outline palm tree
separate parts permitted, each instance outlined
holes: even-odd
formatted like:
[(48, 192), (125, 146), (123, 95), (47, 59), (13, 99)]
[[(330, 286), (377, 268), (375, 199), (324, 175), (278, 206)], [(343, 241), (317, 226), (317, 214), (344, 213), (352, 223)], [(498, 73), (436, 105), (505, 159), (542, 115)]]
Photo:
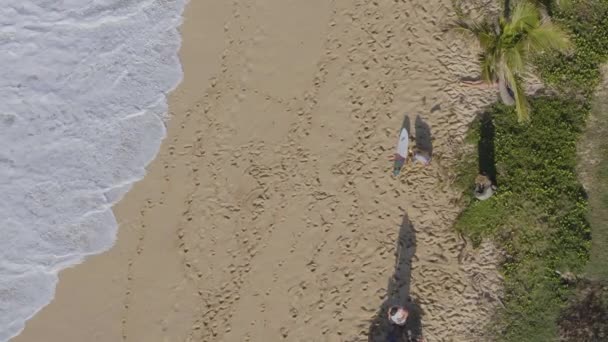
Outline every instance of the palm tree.
[(479, 56), (482, 80), (489, 84), (497, 84), (503, 102), (509, 105), (515, 104), (518, 118), (521, 122), (529, 119), (529, 107), (526, 99), (522, 82), (523, 75), (529, 67), (532, 55), (544, 52), (549, 50), (566, 51), (570, 45), (567, 35), (558, 27), (547, 20), (542, 19), (537, 7), (526, 1), (521, 1), (515, 5), (508, 18), (502, 16), (494, 23), (487, 20), (476, 22), (460, 19), (455, 24), (455, 30), (461, 33), (471, 35), (477, 39), (482, 50)]

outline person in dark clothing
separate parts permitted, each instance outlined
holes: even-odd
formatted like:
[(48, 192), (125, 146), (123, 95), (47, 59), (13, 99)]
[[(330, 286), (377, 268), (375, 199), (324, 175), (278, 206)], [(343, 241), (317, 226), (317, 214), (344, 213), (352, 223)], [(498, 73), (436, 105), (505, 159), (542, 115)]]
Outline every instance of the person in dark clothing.
[(388, 317), (391, 323), (400, 326), (404, 326), (407, 320), (409, 313), (404, 307), (398, 306), (393, 306), (389, 308), (388, 313)]
[(401, 306), (391, 306), (388, 311), (388, 318), (392, 328), (388, 335), (388, 342), (424, 342), (422, 335), (414, 336), (412, 335), (416, 335), (410, 331), (407, 326), (407, 320), (410, 314), (410, 313), (405, 307)]

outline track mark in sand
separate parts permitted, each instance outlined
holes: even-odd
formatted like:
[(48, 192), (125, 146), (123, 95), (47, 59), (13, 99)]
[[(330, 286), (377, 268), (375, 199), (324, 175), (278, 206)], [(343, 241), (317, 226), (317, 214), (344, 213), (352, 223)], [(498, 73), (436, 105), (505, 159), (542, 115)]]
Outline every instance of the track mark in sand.
[(128, 259), (127, 268), (127, 275), (125, 291), (123, 299), (123, 311), (121, 321), (122, 340), (127, 342), (128, 334), (128, 326), (129, 310), (132, 299), (133, 288), (132, 284), (134, 267), (136, 266), (138, 257), (144, 252), (144, 248), (146, 235), (146, 226), (143, 219), (148, 211), (158, 205), (163, 203), (165, 195), (163, 191), (160, 199), (155, 202), (151, 199), (147, 199), (144, 207), (140, 211), (139, 221), (138, 219), (135, 224), (128, 224), (125, 228), (121, 225), (120, 229), (126, 229), (131, 228), (136, 229), (139, 231), (136, 245), (135, 246), (134, 255)]
[[(452, 204), (458, 195), (448, 190), (450, 175), (448, 169), (454, 159), (453, 150), (475, 112), (460, 103), (460, 93), (454, 91), (429, 99), (420, 95), (449, 89), (452, 83), (447, 68), (459, 62), (443, 44), (442, 34), (436, 24), (442, 21), (448, 8), (443, 4), (431, 9), (432, 4), (414, 4), (414, 13), (408, 13), (408, 5), (358, 2), (348, 14), (352, 21), (351, 27), (360, 30), (361, 35), (349, 39), (353, 44), (348, 47), (349, 95), (348, 102), (352, 119), (359, 123), (354, 142), (346, 156), (336, 162), (331, 171), (338, 177), (344, 177), (341, 199), (350, 198), (350, 212), (342, 223), (354, 231), (345, 230), (337, 237), (328, 234), (327, 239), (335, 238), (341, 249), (341, 258), (354, 260), (361, 255), (367, 256), (367, 263), (352, 262), (361, 276), (364, 290), (353, 296), (365, 296), (368, 286), (367, 274), (374, 274), (373, 269), (380, 269), (379, 275), (385, 273), (389, 254), (386, 247), (388, 228), (374, 226), (375, 217), (386, 222), (399, 215), (398, 210), (384, 207), (383, 203), (389, 203), (400, 197), (417, 229), (418, 250), (412, 271), (412, 294), (420, 299), (426, 314), (423, 318), (429, 335), (439, 340), (448, 340), (452, 335), (466, 340), (478, 332), (478, 327), (494, 304), (483, 301), (483, 293), (474, 286), (483, 277), (492, 284), (497, 277), (493, 253), (472, 253), (450, 228), (459, 210)], [(436, 148), (434, 164), (428, 169), (406, 169), (399, 180), (391, 180), (388, 175), (390, 167), (384, 158), (392, 149), (392, 136), (385, 131), (391, 126), (386, 119), (394, 114), (396, 96), (410, 95), (416, 109), (413, 115), (421, 114), (432, 126)], [(372, 232), (378, 242), (378, 252), (357, 248), (358, 241), (366, 239), (358, 231)], [(346, 340), (365, 340), (367, 332), (362, 321), (359, 336), (351, 334)], [(365, 183), (365, 189), (378, 194), (372, 199), (359, 196)], [(331, 277), (330, 284), (349, 288), (347, 283)], [(386, 67), (383, 61), (388, 65), (404, 64), (402, 68)], [(413, 86), (404, 88), (402, 80), (407, 80)], [(404, 12), (409, 18), (404, 25), (401, 17)], [(465, 314), (458, 314), (455, 309), (462, 306)], [(345, 270), (346, 275), (356, 271), (354, 266), (352, 271)], [(405, 44), (397, 40), (406, 36)], [(357, 84), (350, 80), (364, 80)], [(314, 263), (315, 269), (323, 267)], [(390, 145), (381, 146), (387, 140)], [(348, 210), (348, 206), (342, 206), (342, 210)]]
[[(449, 227), (459, 210), (448, 200), (456, 195), (447, 190), (452, 153), (473, 114), (468, 103), (459, 101), (465, 91), (451, 85), (453, 72), (467, 72), (453, 64), (458, 62), (458, 46), (445, 47), (438, 24), (447, 12), (446, 4), (420, 4), (408, 14), (411, 5), (400, 2), (378, 2), (332, 3), (326, 38), (308, 89), (294, 98), (285, 98), (256, 89), (248, 77), (254, 67), (247, 50), (255, 47), (256, 31), (255, 15), (248, 1), (233, 1), (233, 16), (226, 25), (227, 44), (220, 70), (198, 103), (193, 106), (181, 128), (194, 131), (194, 141), (179, 141), (182, 153), (191, 155), (191, 170), (183, 180), (195, 185), (186, 202), (176, 238), (182, 252), (184, 273), (198, 291), (199, 307), (193, 318), (188, 341), (229, 341), (235, 338), (255, 340), (265, 323), (286, 340), (367, 340), (368, 322), (386, 295), (386, 279), (394, 259), (395, 230), (405, 209), (417, 230), (418, 253), (413, 258), (412, 294), (423, 302), (425, 330), (438, 341), (462, 333), (479, 314), (479, 293), (492, 287), (490, 251), (485, 266), (479, 255), (468, 250)], [(401, 121), (402, 110), (415, 111), (432, 126), (437, 158), (430, 169), (408, 169), (400, 179), (392, 179), (386, 158), (393, 150), (395, 128)], [(286, 135), (275, 144), (265, 144), (262, 139), (233, 143), (235, 135), (244, 133), (225, 117), (238, 112), (249, 96), (259, 96), (283, 109), (291, 121)], [(312, 146), (315, 124), (325, 113), (324, 101), (336, 88), (340, 91), (334, 103), (355, 126), (354, 134), (346, 136), (347, 146), (327, 171), (338, 184), (325, 185), (320, 164), (324, 152)], [(255, 303), (256, 321), (232, 326), (239, 303)], [(267, 276), (270, 288), (251, 289), (255, 266)], [(285, 251), (268, 266), (260, 267), (263, 253), (286, 245)], [(270, 311), (283, 295), (290, 296), (276, 323), (269, 320)], [(289, 262), (304, 267), (295, 275), (288, 273)], [(238, 188), (231, 187), (234, 180), (248, 180)], [(283, 224), (293, 214), (299, 223)], [(485, 286), (471, 287), (472, 278)], [(462, 305), (464, 316), (453, 310)], [(292, 256), (306, 255), (305, 261)]]
[[(246, 260), (246, 264), (233, 263), (227, 266), (228, 275), (219, 277), (228, 280), (215, 289), (208, 284), (222, 281), (203, 277), (204, 283), (199, 286), (201, 300), (207, 308), (194, 323), (190, 339), (210, 340), (219, 339), (231, 331), (220, 331), (224, 328), (230, 329), (230, 306), (235, 304), (230, 300), (236, 297), (250, 269), (250, 260), (255, 257), (257, 251), (266, 248), (264, 243), (273, 232), (275, 223), (262, 230), (255, 225), (258, 219), (263, 216), (265, 221), (276, 222), (281, 220), (280, 209), (293, 200), (289, 198), (280, 199), (278, 206), (269, 211), (263, 208), (268, 196), (273, 197), (276, 204), (277, 198), (298, 189), (310, 193), (313, 198), (332, 197), (324, 193), (305, 190), (310, 188), (314, 183), (313, 176), (302, 174), (298, 166), (309, 161), (310, 155), (298, 141), (307, 136), (310, 129), (311, 114), (317, 104), (316, 93), (324, 81), (324, 65), (321, 61), (318, 65), (319, 70), (314, 78), (312, 90), (303, 95), (301, 99), (293, 99), (286, 105), (283, 100), (270, 97), (266, 98), (288, 106), (287, 110), (297, 114), (296, 122), (289, 128), (290, 133), (286, 141), (277, 147), (277, 153), (283, 156), (271, 168), (255, 163), (257, 156), (250, 154), (246, 146), (238, 147), (233, 145), (230, 149), (239, 151), (245, 172), (256, 180), (257, 186), (243, 202), (235, 207), (234, 212), (229, 219), (237, 222), (247, 222), (248, 226), (239, 231), (237, 243), (241, 245), (234, 250), (242, 250), (246, 248), (251, 251), (251, 255), (232, 255), (228, 250), (229, 260)], [(205, 154), (214, 154), (214, 164), (204, 169), (207, 177), (219, 180), (221, 167), (217, 166), (225, 163), (227, 151), (217, 151), (215, 155), (211, 150)], [(215, 201), (209, 201), (209, 212), (219, 213), (221, 205), (227, 193), (215, 184), (208, 190), (214, 194)], [(202, 241), (188, 233), (189, 229), (182, 229), (179, 239), (186, 246), (195, 246)], [(221, 97), (215, 97), (207, 106), (209, 115), (221, 105)], [(193, 270), (201, 274), (213, 274), (199, 269), (195, 262), (186, 261), (189, 265), (185, 271), (189, 273)], [(213, 226), (214, 215), (206, 215), (207, 224)], [(222, 294), (229, 297), (226, 303), (222, 303), (218, 298)], [(216, 126), (211, 129), (222, 134), (221, 130), (231, 130)], [(188, 261), (191, 247), (185, 247), (189, 250), (183, 254)], [(288, 335), (288, 331), (283, 329), (281, 334)], [(292, 316), (299, 311), (294, 308)], [(219, 80), (216, 87), (221, 87)], [(253, 204), (253, 208), (247, 204)], [(193, 195), (192, 201), (196, 200)]]
[[(197, 229), (186, 219), (179, 229), (178, 238), (183, 249), (185, 273), (191, 274), (190, 278), (199, 290), (201, 309), (194, 318), (189, 340), (215, 340), (231, 331), (230, 319), (233, 314), (231, 308), (240, 298), (239, 293), (250, 270), (251, 260), (256, 254), (263, 234), (255, 224), (256, 218), (264, 213), (264, 189), (268, 187), (261, 179), (267, 178), (267, 171), (254, 165), (244, 168), (246, 173), (254, 179), (257, 185), (240, 203), (232, 203), (225, 188), (222, 188), (222, 164), (233, 163), (228, 156), (230, 150), (237, 151), (240, 155), (234, 157), (240, 160), (255, 160), (255, 153), (251, 153), (250, 146), (231, 146), (227, 149), (222, 146), (209, 146), (202, 142), (209, 133), (218, 136), (228, 136), (232, 128), (221, 123), (213, 116), (226, 105), (225, 98), (231, 93), (238, 92), (242, 95), (247, 89), (233, 80), (228, 72), (228, 63), (234, 63), (242, 42), (230, 37), (230, 43), (222, 63), (222, 74), (212, 84), (212, 89), (202, 100), (207, 123), (200, 122), (200, 127), (205, 127), (198, 137), (201, 148), (205, 147), (208, 152), (204, 156), (201, 152), (198, 157), (206, 157), (210, 154), (208, 167), (193, 170), (193, 176), (197, 189), (191, 194), (187, 209), (189, 217), (195, 217), (201, 214), (192, 204), (203, 207), (205, 222), (198, 220), (201, 224), (210, 226), (211, 229)], [(212, 233), (216, 225), (220, 226), (225, 220), (240, 222), (255, 222), (235, 229), (236, 247), (225, 250), (226, 246), (219, 250), (207, 243), (203, 243), (210, 236), (198, 236), (198, 231)], [(216, 253), (225, 255), (222, 271), (205, 270), (199, 259), (206, 253), (201, 250), (208, 246)], [(242, 22), (242, 11), (237, 11), (239, 3), (235, 2), (232, 22), (227, 25), (228, 36), (232, 30), (241, 30), (246, 23)], [(283, 103), (282, 99), (265, 96), (267, 100)], [(213, 196), (201, 203), (201, 196)], [(211, 178), (211, 184), (203, 181)], [(236, 251), (248, 251), (245, 255)], [(213, 245), (217, 243), (212, 236)], [(213, 275), (212, 279), (206, 275)]]
[[(127, 285), (125, 289), (124, 297), (123, 302), (123, 312), (121, 322), (122, 340), (126, 341), (128, 336), (127, 331), (127, 325), (129, 313), (129, 307), (131, 303), (132, 288), (131, 283), (132, 279), (133, 265), (137, 256), (129, 259), (127, 269)], [(140, 255), (143, 248), (143, 244), (145, 236), (145, 227), (142, 223), (142, 231), (139, 235), (137, 244), (136, 245), (136, 255)]]

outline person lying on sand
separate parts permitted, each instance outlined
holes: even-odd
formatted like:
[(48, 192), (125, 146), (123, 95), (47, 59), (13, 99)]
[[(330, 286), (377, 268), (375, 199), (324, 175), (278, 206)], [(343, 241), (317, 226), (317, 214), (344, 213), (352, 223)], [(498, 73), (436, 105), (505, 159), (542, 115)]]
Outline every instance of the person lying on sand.
[(431, 156), (429, 152), (427, 151), (422, 150), (416, 147), (414, 147), (411, 152), (413, 164), (421, 163), (424, 167), (430, 164), (431, 160)]
[[(428, 166), (432, 160), (430, 153), (421, 149), (415, 147), (412, 149), (410, 149), (408, 154), (412, 161), (414, 165), (419, 163), (424, 166)], [(390, 155), (389, 160), (395, 162), (394, 171), (395, 176), (397, 176), (402, 167), (406, 163), (406, 159), (398, 154), (395, 154), (391, 156)]]
[[(416, 147), (407, 148), (407, 143), (399, 142), (405, 146), (402, 149), (400, 153), (396, 153), (389, 157), (389, 160), (394, 161), (394, 165), (393, 172), (396, 177), (402, 168), (405, 164), (408, 157), (412, 159), (412, 164), (416, 164), (419, 163), (425, 166), (429, 165), (431, 161), (431, 153), (423, 149)], [(416, 143), (413, 137), (409, 137), (409, 141), (412, 143)]]

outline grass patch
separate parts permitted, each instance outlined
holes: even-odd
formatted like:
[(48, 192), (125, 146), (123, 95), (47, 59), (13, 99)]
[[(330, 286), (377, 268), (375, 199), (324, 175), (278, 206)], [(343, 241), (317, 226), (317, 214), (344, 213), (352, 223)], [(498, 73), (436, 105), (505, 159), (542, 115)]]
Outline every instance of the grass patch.
[[(578, 179), (576, 168), (576, 144), (585, 129), (585, 122), (590, 112), (593, 95), (600, 79), (600, 66), (608, 58), (608, 0), (569, 0), (567, 6), (552, 10), (553, 20), (571, 33), (575, 48), (569, 55), (546, 54), (538, 57), (535, 64), (544, 81), (558, 91), (558, 96), (531, 99), (531, 122), (518, 124), (513, 108), (497, 104), (488, 109), (487, 114), (474, 123), (469, 138), (477, 144), (476, 152), (463, 159), (458, 182), (465, 190), (466, 207), (459, 217), (455, 227), (478, 245), (484, 237), (492, 239), (507, 253), (502, 269), (505, 281), (504, 309), (499, 310), (491, 327), (497, 340), (518, 342), (529, 341), (557, 341), (559, 336), (566, 341), (605, 341), (608, 324), (596, 320), (608, 315), (608, 292), (605, 287), (582, 285), (563, 275), (570, 274), (578, 276), (586, 273), (608, 282), (608, 132), (608, 101), (601, 97), (602, 106), (595, 105), (593, 115), (602, 118), (584, 134), (598, 141), (598, 166), (592, 173), (593, 185), (588, 197)], [(484, 202), (476, 201), (472, 195), (473, 180), (479, 171), (494, 173), (499, 190), (494, 196)], [(589, 303), (597, 298), (602, 298), (598, 305)]]
[(590, 212), (588, 218), (592, 228), (592, 243), (590, 259), (586, 269), (587, 275), (595, 280), (608, 284), (608, 138), (608, 90), (604, 87), (595, 98), (592, 111), (591, 120), (585, 133), (585, 146), (592, 150), (586, 151), (581, 162), (589, 173), (588, 189)]
[[(531, 101), (533, 115), (529, 123), (518, 123), (513, 108), (497, 104), (490, 108), (489, 113), (473, 126), (481, 146), (485, 130), (491, 125), (494, 141), (493, 152), (499, 191), (487, 201), (474, 201), (470, 189), (466, 192), (469, 204), (459, 217), (455, 227), (478, 244), (485, 237), (494, 239), (506, 252), (506, 259), (502, 267), (505, 280), (505, 309), (500, 311), (495, 327), (496, 333), (503, 341), (554, 341), (558, 330), (558, 318), (575, 288), (563, 281), (560, 275), (568, 272), (581, 273), (588, 259), (590, 232), (586, 219), (587, 211), (586, 195), (578, 181), (576, 173), (576, 142), (583, 129), (588, 108), (580, 102), (553, 98), (536, 98)], [(461, 184), (471, 184), (479, 168), (470, 168), (461, 175)], [(484, 156), (472, 155), (469, 159), (478, 163)], [(481, 163), (480, 170), (486, 167)]]
[(605, 63), (608, 52), (608, 0), (567, 0), (562, 7), (554, 11), (552, 20), (568, 30), (575, 46), (574, 52), (566, 56), (555, 54), (548, 54), (539, 57), (536, 63), (543, 79), (565, 93), (582, 95), (586, 97), (592, 96), (600, 78), (600, 65)]

